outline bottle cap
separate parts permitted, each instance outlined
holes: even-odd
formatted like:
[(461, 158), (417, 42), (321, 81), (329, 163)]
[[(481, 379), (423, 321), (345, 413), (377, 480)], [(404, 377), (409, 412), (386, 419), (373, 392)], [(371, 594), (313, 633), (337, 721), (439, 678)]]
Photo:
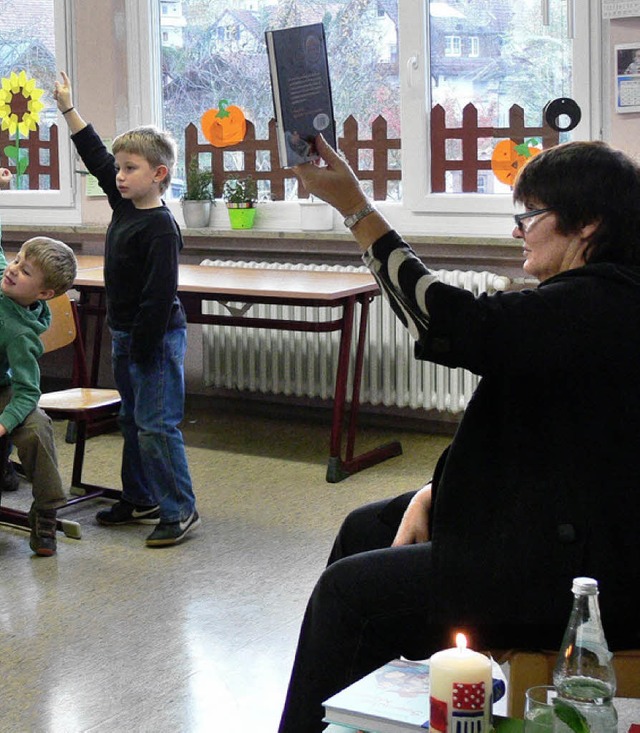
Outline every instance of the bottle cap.
[(594, 595), (598, 594), (598, 583), (596, 579), (585, 577), (578, 577), (573, 579), (572, 593), (580, 595)]

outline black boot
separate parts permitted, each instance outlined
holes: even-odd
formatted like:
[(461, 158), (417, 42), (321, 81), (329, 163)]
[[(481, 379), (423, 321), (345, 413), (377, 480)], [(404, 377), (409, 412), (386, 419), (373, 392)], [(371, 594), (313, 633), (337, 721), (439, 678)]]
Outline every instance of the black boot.
[(11, 460), (6, 460), (0, 471), (0, 492), (12, 492), (18, 490), (20, 486), (20, 480), (17, 472)]

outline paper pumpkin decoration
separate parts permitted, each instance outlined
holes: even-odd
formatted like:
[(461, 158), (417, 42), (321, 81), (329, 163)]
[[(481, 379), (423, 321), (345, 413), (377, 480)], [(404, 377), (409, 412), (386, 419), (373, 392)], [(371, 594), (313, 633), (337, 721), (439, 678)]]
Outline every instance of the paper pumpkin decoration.
[(244, 139), (246, 132), (246, 119), (243, 111), (237, 105), (229, 105), (227, 99), (219, 100), (219, 108), (208, 109), (201, 117), (201, 129), (206, 139), (216, 147), (225, 147), (239, 143)]
[(541, 152), (541, 149), (534, 146), (540, 143), (535, 139), (530, 139), (519, 145), (511, 139), (498, 142), (494, 149), (491, 160), (491, 165), (492, 171), (499, 181), (508, 185), (513, 186), (518, 173), (527, 162), (536, 155)]

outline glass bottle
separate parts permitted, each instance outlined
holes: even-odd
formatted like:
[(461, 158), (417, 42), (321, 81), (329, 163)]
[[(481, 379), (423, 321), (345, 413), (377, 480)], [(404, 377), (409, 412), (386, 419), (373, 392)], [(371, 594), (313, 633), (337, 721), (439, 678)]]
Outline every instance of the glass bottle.
[(615, 733), (617, 729), (617, 713), (612, 701), (616, 690), (616, 682), (612, 659), (605, 637), (600, 616), (597, 581), (591, 578), (580, 577), (574, 579), (572, 590), (574, 597), (573, 606), (553, 675), (553, 679), (559, 699), (576, 708), (586, 719), (591, 733)]

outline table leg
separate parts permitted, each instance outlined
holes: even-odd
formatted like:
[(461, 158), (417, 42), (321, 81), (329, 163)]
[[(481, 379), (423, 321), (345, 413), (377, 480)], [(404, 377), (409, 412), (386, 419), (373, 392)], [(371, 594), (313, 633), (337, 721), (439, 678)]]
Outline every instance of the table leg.
[(336, 483), (359, 471), (385, 460), (402, 454), (401, 444), (396, 440), (354, 457), (355, 438), (360, 401), (360, 391), (364, 358), (364, 352), (369, 309), (371, 298), (366, 296), (359, 299), (361, 309), (352, 391), (351, 409), (349, 419), (345, 460), (341, 459), (342, 437), (342, 427), (345, 407), (355, 306), (356, 298), (350, 298), (344, 307), (334, 401), (330, 454), (326, 478), (327, 482)]

